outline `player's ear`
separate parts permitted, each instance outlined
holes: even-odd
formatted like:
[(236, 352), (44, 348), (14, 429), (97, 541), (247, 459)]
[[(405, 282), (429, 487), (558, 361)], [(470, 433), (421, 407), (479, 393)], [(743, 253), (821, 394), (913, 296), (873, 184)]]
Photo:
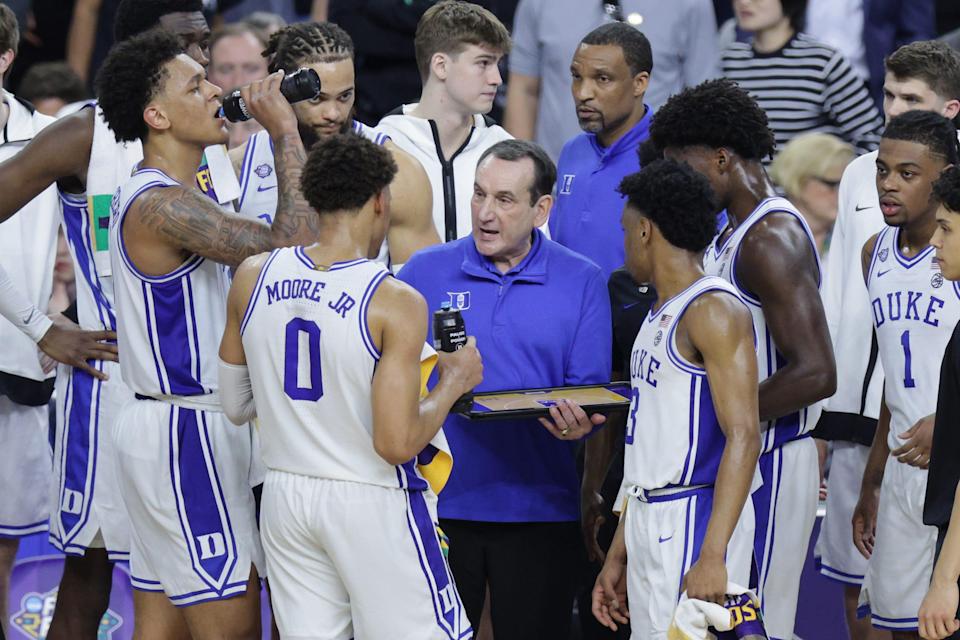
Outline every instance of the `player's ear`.
[(638, 216), (638, 227), (641, 243), (645, 245), (651, 242), (653, 235), (653, 224), (651, 220), (645, 216)]
[(534, 205), (536, 211), (533, 222), (534, 227), (540, 227), (547, 223), (554, 201), (552, 194), (545, 194), (538, 199)]
[(430, 72), (441, 80), (446, 80), (448, 74), (449, 66), (452, 61), (451, 57), (445, 53), (441, 52), (435, 52), (430, 59)]
[(638, 98), (644, 95), (648, 87), (650, 79), (650, 72), (643, 71), (633, 76), (633, 95)]
[(144, 121), (150, 129), (163, 131), (170, 128), (170, 122), (165, 113), (164, 109), (159, 105), (155, 103), (151, 103), (144, 109), (143, 116)]
[(723, 173), (729, 170), (732, 162), (732, 155), (730, 151), (723, 147), (721, 147), (717, 149), (716, 148), (714, 160), (719, 171)]
[(388, 216), (390, 212), (390, 206), (391, 198), (389, 185), (383, 188), (374, 196), (373, 201), (375, 215), (380, 216)]

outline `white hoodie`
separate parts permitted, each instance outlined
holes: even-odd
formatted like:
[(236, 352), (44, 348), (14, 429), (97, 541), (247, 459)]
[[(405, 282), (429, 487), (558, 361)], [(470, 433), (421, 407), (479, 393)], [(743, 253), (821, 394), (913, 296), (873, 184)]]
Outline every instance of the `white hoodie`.
[(418, 105), (408, 104), (401, 107), (402, 112), (385, 116), (377, 126), (377, 130), (388, 135), (397, 146), (417, 159), (425, 169), (431, 182), (433, 198), (433, 219), (439, 234), (445, 242), (470, 235), (472, 229), (470, 203), (472, 197), (476, 166), (480, 157), (484, 151), (498, 142), (513, 138), (507, 131), (479, 114), (474, 116), (474, 126), (466, 142), (448, 161), (444, 161), (435, 122), (409, 115)]

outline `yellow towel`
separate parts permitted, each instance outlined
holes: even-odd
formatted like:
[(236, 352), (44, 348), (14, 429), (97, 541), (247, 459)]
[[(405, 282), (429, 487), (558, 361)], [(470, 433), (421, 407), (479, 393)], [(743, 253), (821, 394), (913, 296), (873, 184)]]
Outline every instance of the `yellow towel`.
[[(420, 473), (430, 486), (434, 493), (439, 495), (449, 478), (452, 471), (453, 459), (451, 451), (442, 428), (441, 428), (428, 445), (417, 457), (417, 466)], [(425, 342), (421, 352), (420, 373), (420, 398), (427, 396), (427, 382), (438, 360), (437, 352)]]

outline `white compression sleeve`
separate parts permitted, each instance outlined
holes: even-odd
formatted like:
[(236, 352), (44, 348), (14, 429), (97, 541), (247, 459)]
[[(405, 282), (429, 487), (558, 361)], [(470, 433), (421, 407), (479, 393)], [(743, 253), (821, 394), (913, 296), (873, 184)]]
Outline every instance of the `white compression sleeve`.
[(221, 403), (225, 414), (232, 423), (243, 426), (257, 415), (252, 389), (252, 385), (247, 366), (227, 363), (219, 359), (219, 386)]
[(26, 296), (13, 284), (5, 270), (0, 265), (0, 314), (35, 342), (39, 342), (53, 324), (51, 320), (31, 303)]

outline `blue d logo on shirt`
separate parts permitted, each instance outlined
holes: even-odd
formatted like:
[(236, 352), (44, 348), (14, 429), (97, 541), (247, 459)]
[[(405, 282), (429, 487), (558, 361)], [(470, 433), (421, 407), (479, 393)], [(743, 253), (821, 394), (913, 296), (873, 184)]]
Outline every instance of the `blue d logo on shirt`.
[(462, 311), (469, 309), (470, 307), (471, 292), (447, 292), (452, 309)]
[(575, 177), (575, 174), (565, 174), (562, 178), (561, 186), (559, 194), (563, 194), (568, 195), (571, 193), (572, 183)]

